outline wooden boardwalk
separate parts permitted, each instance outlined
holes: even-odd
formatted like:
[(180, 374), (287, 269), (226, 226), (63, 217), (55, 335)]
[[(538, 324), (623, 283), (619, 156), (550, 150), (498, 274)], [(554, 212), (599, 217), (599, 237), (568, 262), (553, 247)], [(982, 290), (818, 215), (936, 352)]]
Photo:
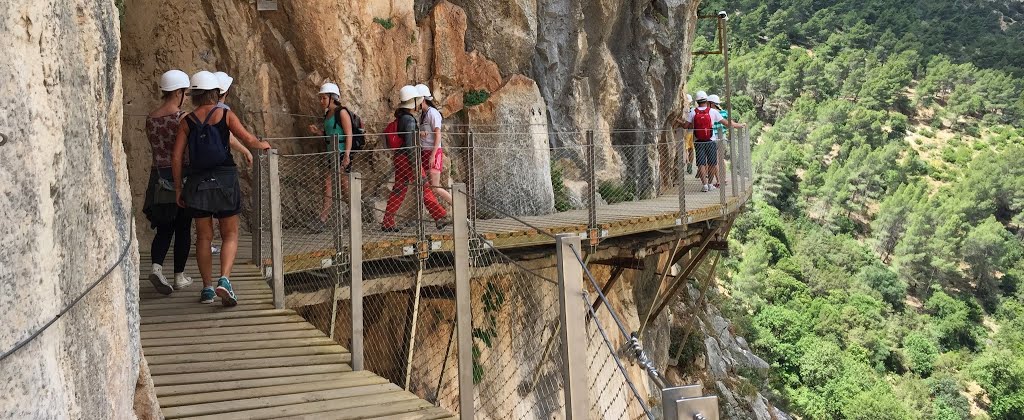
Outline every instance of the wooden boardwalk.
[[(509, 218), (477, 220), (475, 224), (475, 235), (497, 249), (508, 249), (539, 245), (553, 244), (554, 240), (547, 234), (571, 233), (586, 236), (595, 233), (601, 239), (611, 238), (671, 228), (682, 224), (678, 194), (666, 194), (656, 198), (597, 206), (598, 232), (588, 232), (588, 213), (586, 209), (574, 210), (547, 215), (522, 217), (522, 222)], [(283, 239), (284, 253), (284, 273), (291, 273), (323, 267), (325, 259), (331, 258), (335, 254), (333, 232), (311, 233), (304, 228), (284, 229)], [(749, 198), (750, 191), (733, 196), (731, 186), (725, 186), (726, 201), (723, 207), (719, 192), (701, 192), (699, 180), (688, 175), (686, 182), (687, 224), (714, 219), (737, 212)], [(408, 227), (399, 232), (385, 234), (376, 224), (366, 223), (363, 228), (363, 245), (364, 261), (413, 255), (418, 241), (415, 227)], [(449, 251), (453, 249), (451, 227), (441, 232), (428, 222), (424, 229), (433, 251)], [(265, 256), (269, 255), (269, 231), (264, 236)], [(264, 264), (272, 265), (270, 258), (265, 257)]]
[[(240, 302), (235, 308), (225, 308), (218, 301), (213, 304), (198, 304), (201, 282), (193, 257), (186, 271), (195, 281), (192, 286), (168, 296), (158, 295), (148, 280), (151, 257), (144, 251), (141, 256), (140, 303), (142, 347), (149, 366), (162, 412), (166, 418), (229, 419), (313, 418), (320, 419), (454, 419), (452, 414), (429, 403), (368, 371), (352, 372), (349, 352), (291, 310), (274, 310), (271, 290), (255, 266), (243, 262), (235, 266), (232, 281)], [(247, 260), (251, 254), (248, 243), (242, 242), (237, 261)], [(165, 263), (165, 272), (171, 272), (172, 258), (169, 254)], [(214, 274), (220, 272), (216, 255)]]

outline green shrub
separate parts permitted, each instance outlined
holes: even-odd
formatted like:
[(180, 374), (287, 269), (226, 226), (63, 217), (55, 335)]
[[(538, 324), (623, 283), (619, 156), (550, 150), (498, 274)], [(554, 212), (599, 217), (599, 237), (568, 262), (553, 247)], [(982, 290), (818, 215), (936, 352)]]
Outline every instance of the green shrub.
[(930, 375), (934, 367), (934, 365), (939, 353), (938, 347), (932, 338), (920, 332), (911, 332), (904, 340), (904, 353), (907, 359), (909, 369), (914, 372), (926, 377)]
[(464, 93), (463, 102), (464, 100), (464, 106), (475, 106), (483, 103), (487, 101), (490, 97), (490, 93), (486, 90), (471, 90)]
[(391, 18), (386, 18), (374, 17), (373, 22), (378, 24), (386, 30), (394, 29), (395, 25)]
[(564, 183), (563, 171), (562, 166), (555, 162), (552, 162), (550, 171), (551, 181), (554, 193), (555, 211), (562, 212), (567, 211), (572, 209), (571, 203), (568, 190)]
[(600, 182), (598, 187), (598, 191), (600, 195), (608, 204), (612, 204), (635, 200), (636, 195), (634, 189), (631, 185), (625, 185), (620, 182), (608, 180)]

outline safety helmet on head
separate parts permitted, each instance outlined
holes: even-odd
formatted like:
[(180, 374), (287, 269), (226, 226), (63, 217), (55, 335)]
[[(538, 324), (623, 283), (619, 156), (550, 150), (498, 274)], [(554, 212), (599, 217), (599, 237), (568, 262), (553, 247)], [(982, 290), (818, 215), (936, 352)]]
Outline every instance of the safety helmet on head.
[(719, 96), (713, 94), (708, 96), (708, 101), (716, 105), (720, 104), (721, 102)]
[(422, 97), (417, 88), (413, 86), (408, 85), (401, 88), (399, 94), (399, 98), (400, 102), (405, 102), (413, 100), (413, 99)]
[(226, 94), (233, 82), (233, 78), (228, 75), (227, 73), (223, 72), (216, 72), (215, 75), (218, 79), (218, 83), (221, 95)]
[(417, 89), (418, 93), (421, 97), (429, 99), (433, 99), (432, 96), (431, 92), (428, 86), (424, 84), (419, 84), (414, 87)]
[(191, 77), (190, 82), (191, 89), (195, 91), (216, 90), (220, 90), (220, 85), (217, 77), (212, 73), (208, 71), (201, 71), (196, 73)]
[(322, 85), (318, 94), (331, 94), (336, 95), (340, 97), (340, 91), (339, 86), (333, 83), (329, 82)]
[(161, 91), (167, 92), (189, 88), (191, 85), (188, 75), (182, 71), (174, 69), (166, 72), (160, 77), (159, 87)]
[(689, 104), (693, 102), (694, 100), (693, 96), (691, 94), (687, 94), (686, 97), (687, 104)]
[(706, 92), (702, 91), (698, 91), (696, 95), (696, 101), (699, 102), (707, 101), (708, 100), (708, 96)]

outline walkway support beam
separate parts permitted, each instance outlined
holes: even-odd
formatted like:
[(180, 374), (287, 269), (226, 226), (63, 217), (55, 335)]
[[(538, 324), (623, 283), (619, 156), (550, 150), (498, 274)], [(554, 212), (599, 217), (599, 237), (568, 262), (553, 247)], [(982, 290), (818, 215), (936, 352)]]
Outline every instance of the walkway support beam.
[(474, 403), (473, 362), (472, 353), (473, 339), (472, 334), (471, 285), (470, 267), (468, 207), (467, 188), (465, 184), (454, 184), (454, 189), (452, 210), (453, 214), (454, 242), (454, 265), (456, 289), (456, 322), (458, 349), (458, 355), (459, 415), (461, 420), (474, 420)]
[(350, 254), (350, 268), (351, 330), (352, 334), (350, 343), (351, 365), (353, 371), (359, 371), (364, 369), (364, 348), (363, 339), (364, 335), (363, 314), (363, 279), (362, 264), (363, 260), (362, 237), (362, 216), (361, 187), (362, 179), (359, 173), (353, 172), (349, 175), (349, 237), (348, 246)]
[(567, 420), (583, 420), (589, 418), (590, 407), (588, 394), (587, 367), (587, 350), (586, 305), (583, 294), (583, 267), (576, 255), (582, 255), (581, 246), (581, 239), (578, 235), (564, 234), (558, 236), (556, 241), (558, 268), (558, 281), (560, 305), (560, 329), (563, 383), (565, 398), (565, 411)]
[(285, 305), (284, 274), (284, 260), (283, 239), (280, 178), (279, 173), (279, 155), (277, 149), (268, 151), (268, 169), (271, 222), (272, 277), (273, 302), (276, 309), (284, 309)]

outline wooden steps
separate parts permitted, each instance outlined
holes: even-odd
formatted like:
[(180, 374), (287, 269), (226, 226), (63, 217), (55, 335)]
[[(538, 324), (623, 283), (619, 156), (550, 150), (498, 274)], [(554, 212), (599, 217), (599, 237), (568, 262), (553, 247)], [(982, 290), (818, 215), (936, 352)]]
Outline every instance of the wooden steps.
[[(452, 414), (427, 402), (368, 371), (353, 372), (349, 364), (351, 357), (347, 349), (330, 339), (292, 310), (274, 309), (271, 291), (255, 267), (247, 264), (235, 265), (232, 284), (239, 298), (238, 306), (227, 308), (219, 303), (199, 304), (198, 299), (202, 284), (193, 260), (185, 270), (195, 281), (191, 286), (167, 296), (155, 292), (148, 280), (149, 256), (143, 252), (140, 286), (141, 341), (163, 414), (168, 419), (188, 418), (229, 419), (313, 418), (318, 419), (453, 419)], [(173, 260), (170, 254), (165, 262), (165, 272), (171, 271), (166, 264)], [(215, 275), (219, 271), (215, 257)]]

